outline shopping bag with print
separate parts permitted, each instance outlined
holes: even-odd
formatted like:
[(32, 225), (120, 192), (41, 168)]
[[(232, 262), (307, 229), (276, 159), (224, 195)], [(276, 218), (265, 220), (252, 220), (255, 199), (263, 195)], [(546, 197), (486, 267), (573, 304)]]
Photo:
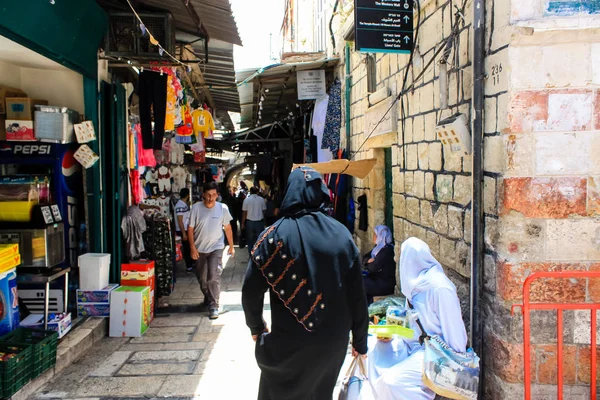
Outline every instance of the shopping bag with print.
[(424, 384), (438, 395), (452, 399), (463, 400), (477, 400), (479, 381), (479, 357), (470, 349), (466, 352), (455, 352), (443, 339), (436, 335), (426, 338), (424, 342), (425, 350), (423, 365), (423, 380)]
[(355, 356), (343, 380), (338, 400), (359, 400), (361, 390), (365, 381), (367, 380), (364, 363), (362, 356)]

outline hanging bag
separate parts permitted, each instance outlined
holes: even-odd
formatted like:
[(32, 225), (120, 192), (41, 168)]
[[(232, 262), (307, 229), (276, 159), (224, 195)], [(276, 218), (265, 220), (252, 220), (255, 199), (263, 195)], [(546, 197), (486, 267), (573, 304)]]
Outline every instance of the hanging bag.
[[(471, 348), (466, 352), (456, 352), (439, 335), (429, 336), (423, 327), (418, 317), (416, 321), (422, 333), (419, 340), (425, 351), (422, 369), (422, 378), (425, 385), (437, 394), (447, 398), (459, 400), (476, 400), (478, 396), (479, 378), (479, 358)], [(410, 308), (414, 309), (413, 305), (408, 301)]]
[(362, 356), (355, 356), (342, 382), (342, 386), (339, 395), (338, 400), (358, 400), (364, 383), (367, 379), (366, 370)]

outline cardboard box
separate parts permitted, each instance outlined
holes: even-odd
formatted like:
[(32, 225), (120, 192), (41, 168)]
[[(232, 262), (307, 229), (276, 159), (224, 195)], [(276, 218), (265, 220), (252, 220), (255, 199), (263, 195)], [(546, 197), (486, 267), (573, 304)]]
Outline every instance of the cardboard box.
[(19, 254), (19, 245), (17, 244), (0, 244), (0, 259), (6, 258), (8, 256), (13, 256)]
[(83, 303), (101, 303), (110, 304), (110, 296), (112, 292), (120, 286), (117, 284), (111, 284), (100, 290), (86, 291), (88, 290), (77, 290), (77, 300), (78, 304)]
[(1, 259), (0, 260), (0, 273), (2, 273), (14, 268), (20, 265), (21, 263), (21, 258), (20, 254), (15, 254), (17, 255), (8, 256)]
[[(61, 317), (59, 316), (48, 322), (48, 330), (54, 331), (58, 333), (58, 337), (59, 339), (66, 335), (70, 331), (72, 326), (72, 322), (71, 313), (68, 313)], [(41, 314), (31, 314), (22, 321), (21, 320), (20, 326), (25, 327), (35, 328), (39, 328), (43, 329), (44, 321), (44, 316)]]
[(139, 337), (143, 335), (148, 328), (150, 321), (150, 287), (132, 287), (122, 286), (112, 292), (110, 304), (110, 337)]
[(5, 125), (6, 129), (6, 141), (35, 141), (36, 139), (34, 133), (34, 125), (33, 121), (16, 120), (6, 119)]
[(121, 286), (131, 286), (142, 287), (146, 286), (150, 288), (150, 296), (151, 300), (150, 305), (150, 321), (154, 320), (155, 300), (156, 277), (155, 274), (155, 262), (150, 260), (141, 260), (137, 261), (133, 261), (128, 264), (122, 264), (121, 269)]
[(8, 87), (9, 86), (0, 85), (0, 114), (5, 115), (6, 113), (6, 97), (27, 97), (26, 93), (19, 89)]
[(6, 113), (7, 119), (22, 120), (34, 120), (35, 105), (48, 105), (48, 100), (26, 98), (28, 97), (6, 97)]
[(106, 303), (78, 303), (77, 307), (78, 311), (78, 317), (86, 317), (90, 316), (97, 317), (110, 317), (110, 304)]

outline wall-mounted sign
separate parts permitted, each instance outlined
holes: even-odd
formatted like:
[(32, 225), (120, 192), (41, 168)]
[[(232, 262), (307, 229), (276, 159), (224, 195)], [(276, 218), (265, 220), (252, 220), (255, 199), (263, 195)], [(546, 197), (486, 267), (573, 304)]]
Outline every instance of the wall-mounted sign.
[(373, 106), (368, 108), (365, 112), (365, 131), (371, 133), (372, 131), (371, 137), (397, 132), (397, 108), (394, 104), (395, 98), (394, 96), (389, 96), (384, 100)]
[(413, 48), (413, 0), (355, 0), (355, 39), (356, 49), (362, 52), (381, 53), (410, 53)]
[(320, 70), (298, 71), (297, 74), (297, 80), (298, 100), (307, 100), (320, 98), (326, 94), (326, 83), (325, 70)]

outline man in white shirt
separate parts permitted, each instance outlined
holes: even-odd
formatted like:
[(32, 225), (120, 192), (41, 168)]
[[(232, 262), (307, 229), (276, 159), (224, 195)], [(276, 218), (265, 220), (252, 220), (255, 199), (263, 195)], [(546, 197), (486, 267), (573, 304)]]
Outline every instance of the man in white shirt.
[(250, 195), (244, 200), (242, 208), (242, 219), (241, 224), (242, 230), (246, 232), (247, 243), (249, 254), (250, 254), (261, 232), (265, 229), (264, 214), (267, 208), (265, 200), (258, 195), (258, 190), (255, 186), (250, 189)]
[(190, 214), (189, 199), (190, 201), (190, 193), (189, 189), (185, 188), (180, 190), (180, 199), (175, 206), (175, 219), (176, 233), (182, 240), (182, 251), (187, 270), (192, 272), (193, 268), (193, 262), (190, 253), (190, 247), (187, 232), (189, 222)]
[(219, 314), (220, 280), (223, 268), (222, 263), (223, 251), (225, 247), (224, 236), (226, 236), (229, 246), (228, 253), (233, 257), (235, 252), (231, 224), (232, 217), (227, 206), (217, 202), (218, 192), (216, 183), (212, 182), (204, 185), (203, 201), (194, 204), (191, 211), (187, 234), (189, 239), (191, 258), (197, 260), (196, 265), (197, 277), (204, 295), (204, 304), (209, 307), (209, 319), (217, 319)]

